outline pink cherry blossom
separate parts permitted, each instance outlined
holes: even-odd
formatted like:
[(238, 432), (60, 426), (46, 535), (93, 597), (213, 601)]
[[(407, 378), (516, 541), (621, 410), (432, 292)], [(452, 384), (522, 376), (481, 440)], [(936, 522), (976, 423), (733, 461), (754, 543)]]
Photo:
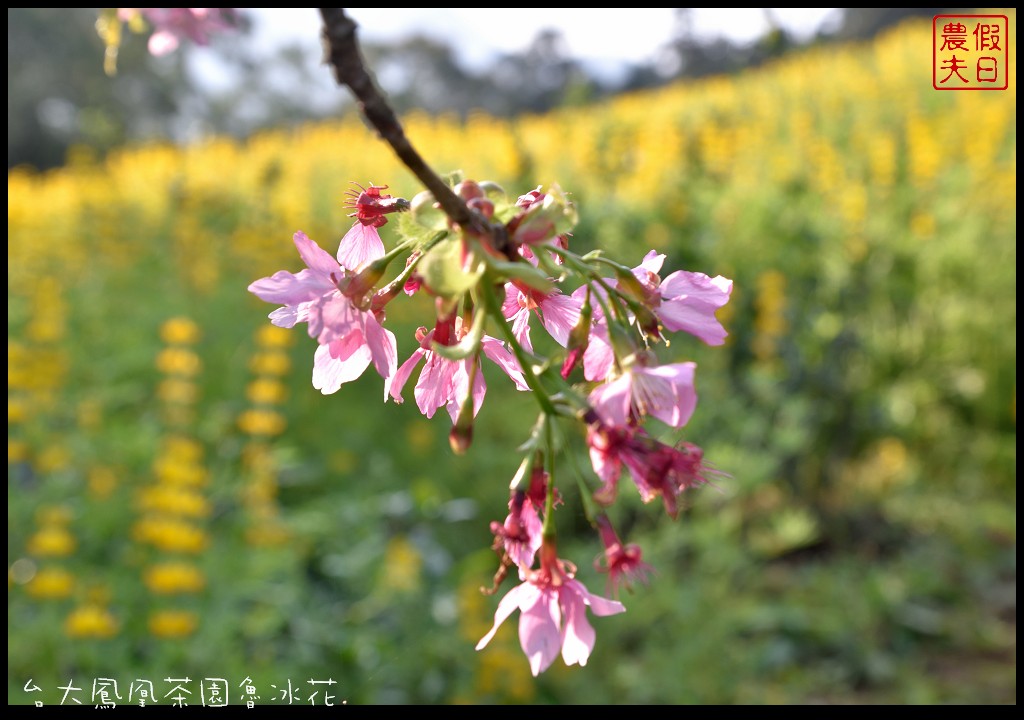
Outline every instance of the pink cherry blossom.
[(232, 8), (118, 8), (118, 18), (124, 22), (140, 15), (155, 29), (148, 42), (148, 49), (152, 55), (158, 56), (173, 52), (179, 45), (181, 39), (188, 39), (200, 45), (208, 44), (210, 35), (232, 27), (237, 20), (238, 9)]
[(385, 255), (385, 248), (375, 225), (365, 225), (357, 220), (341, 240), (337, 256), (341, 265), (354, 271), (361, 269), (369, 263)]
[(645, 361), (646, 356), (642, 356), (619, 377), (594, 389), (589, 398), (591, 405), (605, 423), (615, 426), (621, 426), (640, 421), (644, 415), (651, 415), (673, 427), (679, 428), (686, 424), (696, 408), (697, 396), (694, 386), (695, 363), (690, 362), (648, 367)]
[[(601, 303), (593, 297), (607, 298), (607, 291), (598, 284), (593, 283), (589, 285), (591, 295), (592, 317), (589, 337), (583, 355), (584, 378), (592, 382), (598, 382), (604, 380), (614, 365), (614, 352), (609, 339), (607, 323)], [(582, 307), (588, 291), (588, 285), (584, 285), (573, 291), (572, 298)], [(614, 286), (614, 280), (606, 280), (610, 286)]]
[[(454, 424), (469, 394), (470, 377), (473, 376), (473, 415), (478, 413), (487, 390), (479, 357), (460, 360), (449, 360), (431, 349), (434, 341), (447, 345), (455, 344), (466, 332), (462, 327), (461, 318), (453, 318), (447, 321), (441, 321), (428, 333), (424, 327), (416, 333), (421, 346), (397, 370), (386, 388), (386, 392), (397, 403), (403, 402), (402, 389), (421, 359), (426, 361), (415, 387), (414, 394), (419, 410), (430, 419), (439, 407), (445, 406)], [(481, 349), (484, 355), (500, 366), (513, 380), (519, 390), (529, 390), (514, 355), (497, 339), (485, 335), (481, 341)]]
[(496, 549), (501, 548), (507, 558), (519, 568), (520, 579), (524, 579), (532, 566), (537, 552), (541, 546), (542, 523), (538, 513), (538, 508), (527, 492), (515, 489), (511, 494), (509, 505), (510, 512), (504, 523), (492, 522), (490, 528), (495, 537)]
[(586, 665), (595, 643), (596, 635), (586, 616), (587, 607), (597, 616), (605, 616), (625, 612), (625, 607), (619, 602), (591, 594), (584, 585), (574, 578), (575, 570), (570, 563), (553, 559), (545, 560), (545, 555), (554, 553), (553, 549), (546, 546), (541, 549), (542, 565), (539, 570), (531, 571), (523, 582), (509, 591), (498, 604), (492, 629), (475, 646), (478, 651), (484, 648), (494, 636), (500, 626), (516, 609), (520, 610), (519, 635), (521, 646), (529, 662), (532, 674), (537, 676), (551, 665), (560, 652), (566, 665)]
[[(716, 310), (728, 302), (732, 288), (732, 281), (720, 276), (712, 278), (702, 273), (679, 271), (672, 273), (663, 282), (658, 274), (666, 257), (651, 250), (632, 272), (639, 284), (640, 301), (650, 309), (654, 316), (668, 331), (687, 331), (709, 345), (722, 345), (727, 333), (715, 316)], [(604, 380), (613, 367), (615, 356), (609, 337), (608, 321), (600, 304), (593, 302), (593, 319), (588, 345), (583, 358), (585, 379), (592, 382)], [(597, 282), (577, 288), (572, 297), (580, 301), (588, 290), (602, 298), (607, 298), (607, 291)], [(610, 287), (619, 287), (619, 282), (613, 278), (605, 278), (604, 283)], [(656, 322), (653, 328), (644, 325), (645, 331), (657, 334)], [(636, 320), (630, 315), (631, 322)]]
[(384, 255), (385, 250), (377, 229), (388, 223), (387, 214), (407, 210), (410, 204), (407, 200), (382, 193), (388, 186), (377, 186), (371, 183), (367, 189), (354, 183), (359, 190), (348, 190), (345, 206), (354, 211), (348, 215), (356, 219), (352, 227), (341, 240), (338, 253), (338, 260), (345, 267), (351, 270), (357, 270)]
[(248, 290), (264, 301), (284, 305), (268, 315), (275, 326), (290, 328), (300, 322), (307, 322), (309, 334), (321, 344), (314, 358), (313, 384), (325, 394), (336, 392), (341, 384), (359, 377), (371, 361), (381, 377), (389, 378), (396, 372), (397, 350), (394, 334), (382, 327), (373, 313), (359, 309), (338, 288), (348, 270), (299, 230), (293, 238), (299, 253), (307, 268), (295, 273), (283, 270), (249, 284)]
[(642, 561), (642, 549), (636, 544), (624, 545), (615, 531), (607, 515), (601, 513), (597, 518), (597, 524), (605, 550), (595, 561), (594, 566), (598, 572), (608, 573), (608, 586), (617, 599), (619, 588), (623, 586), (630, 589), (633, 582), (646, 584), (648, 576), (654, 569)]
[(673, 447), (657, 441), (641, 429), (628, 426), (610, 426), (596, 419), (588, 426), (587, 441), (592, 464), (595, 472), (605, 484), (594, 493), (595, 500), (606, 506), (615, 501), (618, 483), (623, 467), (627, 468), (645, 504), (661, 497), (668, 515), (675, 517), (678, 512), (677, 497), (685, 490), (710, 483), (710, 476), (721, 474), (703, 462), (703, 450), (692, 443), (683, 442)]
[(579, 320), (582, 298), (566, 296), (557, 291), (546, 293), (527, 288), (522, 288), (511, 282), (505, 285), (505, 300), (503, 306), (503, 314), (512, 324), (513, 334), (526, 351), (532, 353), (533, 348), (530, 336), (529, 321), (532, 312), (541, 318), (542, 325), (555, 340), (564, 347), (568, 346), (569, 334)]
[(659, 275), (665, 256), (652, 250), (645, 257), (641, 264), (632, 270), (634, 275), (647, 292), (649, 307), (668, 331), (687, 331), (709, 345), (716, 346), (724, 343), (727, 333), (715, 316), (715, 311), (728, 302), (732, 289), (732, 281), (721, 276), (711, 277), (699, 272), (675, 271), (661, 281)]

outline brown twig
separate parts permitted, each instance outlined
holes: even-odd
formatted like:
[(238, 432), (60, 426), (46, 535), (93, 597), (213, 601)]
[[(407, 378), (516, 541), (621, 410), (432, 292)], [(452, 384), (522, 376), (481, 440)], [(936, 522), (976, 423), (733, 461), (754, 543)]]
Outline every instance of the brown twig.
[(504, 255), (511, 256), (507, 231), (503, 225), (489, 223), (479, 214), (470, 209), (426, 163), (409, 141), (396, 115), (367, 72), (359, 47), (356, 32), (357, 24), (340, 8), (319, 8), (324, 24), (322, 33), (324, 43), (325, 59), (332, 66), (337, 83), (349, 87), (358, 100), (362, 113), (384, 141), (388, 143), (401, 161), (433, 195), (441, 208), (454, 223), (478, 236)]

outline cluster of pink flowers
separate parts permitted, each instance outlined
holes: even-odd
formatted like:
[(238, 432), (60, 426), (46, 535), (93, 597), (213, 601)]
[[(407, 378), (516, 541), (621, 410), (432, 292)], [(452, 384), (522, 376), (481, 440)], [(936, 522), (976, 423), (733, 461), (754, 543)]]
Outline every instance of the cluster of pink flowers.
[(152, 27), (153, 32), (148, 41), (148, 48), (151, 54), (157, 56), (164, 55), (177, 49), (181, 40), (186, 39), (201, 45), (207, 45), (211, 35), (235, 26), (238, 19), (238, 9), (234, 8), (118, 8), (117, 16), (122, 22), (135, 23), (139, 17), (143, 19)]
[[(628, 474), (644, 502), (660, 499), (670, 517), (678, 515), (679, 495), (721, 474), (705, 463), (702, 449), (690, 442), (663, 443), (646, 429), (650, 417), (675, 431), (685, 426), (697, 408), (695, 362), (659, 363), (654, 350), (666, 332), (686, 332), (708, 345), (722, 345), (727, 335), (715, 313), (730, 300), (731, 280), (680, 270), (661, 277), (665, 256), (650, 251), (635, 268), (624, 267), (593, 253), (579, 257), (568, 248), (576, 211), (561, 190), (537, 188), (509, 203), (492, 183), (462, 182), (455, 190), (486, 221), (504, 217), (501, 246), (479, 232), (438, 224), (431, 197), (406, 201), (383, 193), (385, 185), (353, 190), (347, 203), (355, 220), (333, 257), (300, 231), (293, 238), (305, 268), (295, 273), (283, 270), (250, 284), (249, 290), (264, 301), (282, 305), (268, 316), (281, 328), (304, 323), (318, 346), (313, 359), (313, 386), (328, 395), (359, 376), (371, 365), (384, 380), (384, 399), (403, 402), (403, 390), (422, 363), (413, 394), (419, 410), (428, 418), (444, 407), (452, 421), (452, 448), (464, 452), (487, 391), (481, 364), (485, 358), (500, 367), (518, 390), (534, 392), (542, 409), (519, 474), (512, 484), (508, 517), (491, 525), (500, 562), (494, 590), (513, 569), (521, 582), (499, 601), (493, 629), (476, 646), (481, 650), (516, 608), (520, 610), (519, 639), (535, 676), (547, 668), (560, 653), (567, 664), (586, 664), (596, 636), (585, 611), (601, 616), (625, 611), (620, 602), (591, 594), (576, 577), (576, 566), (557, 556), (554, 510), (560, 498), (551, 478), (559, 449), (544, 428), (566, 419), (581, 424), (597, 485), (584, 507), (605, 548), (593, 566), (608, 575), (610, 591), (617, 595), (620, 586), (645, 581), (651, 572), (638, 546), (621, 542), (605, 509), (616, 501), (620, 476)], [(415, 350), (399, 365), (396, 336), (384, 327), (386, 305), (403, 294), (427, 293), (437, 298), (435, 316), (415, 333)], [(430, 240), (411, 235), (389, 252), (378, 234), (390, 214), (412, 209), (414, 218), (435, 231)], [(405, 253), (405, 267), (389, 282), (380, 284), (391, 260)], [(535, 350), (545, 345), (565, 350), (560, 362), (550, 362)], [(550, 337), (542, 344), (535, 335), (538, 325)], [(499, 329), (495, 338), (484, 333), (486, 322)]]

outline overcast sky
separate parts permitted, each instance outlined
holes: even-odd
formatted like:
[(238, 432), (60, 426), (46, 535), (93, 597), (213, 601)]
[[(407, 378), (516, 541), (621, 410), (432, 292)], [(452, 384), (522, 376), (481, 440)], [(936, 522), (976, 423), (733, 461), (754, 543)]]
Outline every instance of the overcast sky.
[[(360, 26), (360, 36), (365, 40), (393, 40), (418, 32), (449, 41), (469, 68), (480, 68), (499, 53), (520, 51), (527, 47), (541, 29), (554, 28), (563, 32), (571, 56), (604, 64), (610, 61), (641, 62), (651, 60), (657, 49), (669, 39), (678, 24), (673, 8), (404, 8), (377, 7), (373, 8), (346, 8)], [(749, 41), (765, 33), (767, 22), (762, 8), (695, 8), (693, 14), (694, 32), (705, 37), (723, 35), (735, 40)], [(260, 43), (276, 44), (292, 40), (316, 42), (319, 31), (319, 13), (314, 9), (254, 9), (256, 38)], [(778, 22), (802, 38), (812, 35), (823, 24), (838, 17), (836, 8), (770, 8), (771, 12)]]

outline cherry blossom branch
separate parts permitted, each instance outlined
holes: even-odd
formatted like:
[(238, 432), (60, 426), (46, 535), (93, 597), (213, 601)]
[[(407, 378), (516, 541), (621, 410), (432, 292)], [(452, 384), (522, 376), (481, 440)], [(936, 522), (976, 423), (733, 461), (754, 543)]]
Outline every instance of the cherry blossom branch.
[(429, 167), (407, 138), (397, 116), (375, 84), (367, 71), (362, 58), (356, 33), (357, 25), (341, 8), (319, 8), (324, 24), (322, 33), (326, 61), (332, 65), (336, 82), (349, 88), (358, 99), (362, 113), (402, 162), (432, 194), (444, 212), (453, 222), (476, 235), (487, 239), (494, 249), (512, 259), (517, 259), (509, 251), (510, 245), (507, 231), (503, 225), (489, 223), (478, 213), (469, 208), (465, 202), (449, 188), (448, 184)]

